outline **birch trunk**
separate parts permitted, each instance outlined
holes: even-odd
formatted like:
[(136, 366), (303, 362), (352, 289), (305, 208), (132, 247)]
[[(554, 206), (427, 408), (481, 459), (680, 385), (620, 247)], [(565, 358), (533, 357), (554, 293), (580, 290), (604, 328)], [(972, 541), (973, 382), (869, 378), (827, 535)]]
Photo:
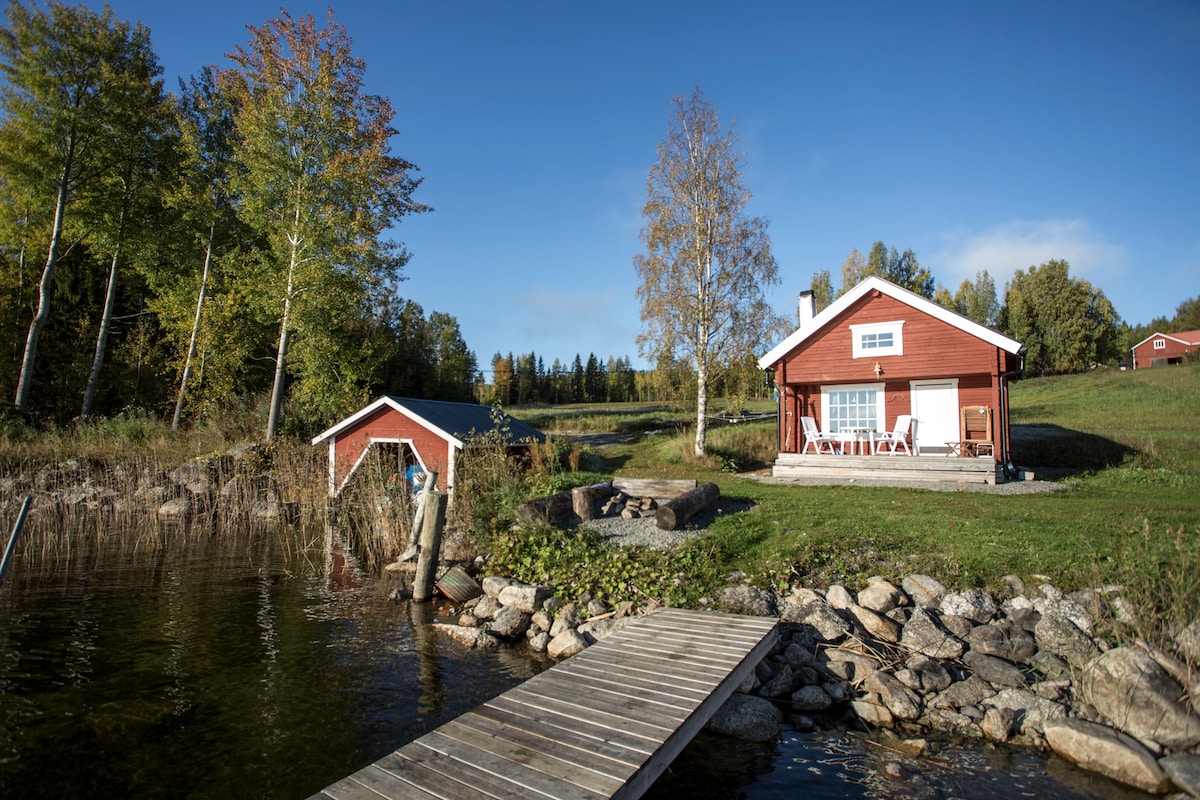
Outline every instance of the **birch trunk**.
[(210, 231), (207, 243), (201, 281), (188, 350), (182, 375), (172, 425), (172, 430), (177, 430), (180, 424), (187, 386), (190, 376), (192, 362), (196, 355), (198, 331), (202, 316), (202, 311), (206, 296), (206, 290), (210, 268), (213, 243), (215, 236), (215, 220), (210, 226)]
[(120, 245), (118, 243), (114, 249), (110, 267), (110, 272), (104, 308), (96, 345), (93, 363), (84, 395), (81, 409), (80, 418), (84, 420), (88, 419), (94, 399), (100, 373), (103, 363), (111, 325), (117, 282)]
[(38, 307), (29, 329), (14, 401), (17, 410), (24, 410), (27, 406), (36, 352), (41, 330), (49, 315), (53, 275), (57, 264), (63, 231), (63, 223), (68, 197), (70, 178), (73, 166), (74, 143), (68, 150), (58, 186), (52, 233), (47, 259), (39, 286)]
[(301, 211), (297, 205), (290, 243), (289, 265), (284, 308), (279, 341), (266, 438), (269, 443), (274, 439), (278, 431), (282, 397), (286, 371), (286, 361), (290, 339), (290, 321), (300, 238), (298, 233)]

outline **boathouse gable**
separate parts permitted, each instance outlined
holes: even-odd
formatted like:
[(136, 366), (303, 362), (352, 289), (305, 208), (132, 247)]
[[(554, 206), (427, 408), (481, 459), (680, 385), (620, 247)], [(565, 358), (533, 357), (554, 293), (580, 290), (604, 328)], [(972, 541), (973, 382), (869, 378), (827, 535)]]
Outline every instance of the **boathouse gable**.
[[(313, 445), (326, 444), (329, 450), (329, 490), (331, 496), (336, 497), (362, 462), (372, 445), (378, 443), (395, 443), (408, 447), (423, 469), (437, 473), (437, 489), (452, 493), (457, 460), (474, 435), (494, 430), (497, 425), (490, 407), (474, 404), (383, 396), (335, 425), (313, 439)], [(501, 428), (514, 449), (546, 441), (543, 433), (507, 415), (502, 415)]]

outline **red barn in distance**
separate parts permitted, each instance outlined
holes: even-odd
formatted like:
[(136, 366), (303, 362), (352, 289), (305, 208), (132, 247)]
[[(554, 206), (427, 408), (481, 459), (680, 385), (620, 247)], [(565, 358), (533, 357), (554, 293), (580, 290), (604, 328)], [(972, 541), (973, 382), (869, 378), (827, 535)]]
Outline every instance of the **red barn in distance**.
[(1132, 347), (1132, 365), (1134, 369), (1162, 366), (1182, 363), (1188, 355), (1200, 349), (1200, 330), (1193, 330), (1171, 333), (1155, 333)]

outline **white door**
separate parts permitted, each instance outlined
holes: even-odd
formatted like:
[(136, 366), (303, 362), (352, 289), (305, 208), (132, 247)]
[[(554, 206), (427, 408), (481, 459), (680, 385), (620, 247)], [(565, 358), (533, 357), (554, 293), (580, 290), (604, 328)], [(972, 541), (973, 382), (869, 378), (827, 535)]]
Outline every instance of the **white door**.
[(911, 383), (912, 413), (916, 420), (915, 441), (920, 452), (925, 454), (944, 453), (947, 449), (947, 442), (959, 440), (959, 422), (958, 379), (944, 379), (935, 381), (915, 381)]

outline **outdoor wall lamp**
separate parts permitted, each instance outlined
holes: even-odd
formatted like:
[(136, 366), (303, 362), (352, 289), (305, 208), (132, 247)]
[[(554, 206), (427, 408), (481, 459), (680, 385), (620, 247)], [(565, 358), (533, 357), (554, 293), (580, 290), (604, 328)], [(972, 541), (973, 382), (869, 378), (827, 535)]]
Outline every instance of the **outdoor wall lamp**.
[(874, 373), (877, 378), (881, 376), (883, 372), (883, 370), (880, 364), (877, 361), (874, 366)]

